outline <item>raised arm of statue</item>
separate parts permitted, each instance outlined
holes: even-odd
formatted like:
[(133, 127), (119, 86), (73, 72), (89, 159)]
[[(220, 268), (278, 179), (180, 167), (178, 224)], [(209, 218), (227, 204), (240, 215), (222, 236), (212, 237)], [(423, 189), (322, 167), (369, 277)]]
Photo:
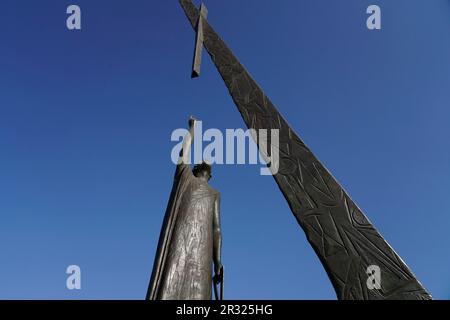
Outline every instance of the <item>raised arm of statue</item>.
[(182, 149), (180, 152), (180, 156), (178, 161), (178, 165), (185, 165), (189, 163), (190, 157), (190, 153), (192, 142), (194, 137), (195, 127), (197, 120), (191, 116), (189, 120), (189, 132), (185, 137), (183, 143)]

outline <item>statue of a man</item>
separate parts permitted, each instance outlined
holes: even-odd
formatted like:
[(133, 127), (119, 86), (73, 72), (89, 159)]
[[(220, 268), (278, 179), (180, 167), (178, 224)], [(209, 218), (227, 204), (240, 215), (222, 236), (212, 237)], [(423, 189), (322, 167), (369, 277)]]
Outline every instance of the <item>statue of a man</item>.
[(154, 300), (210, 300), (212, 296), (212, 266), (214, 261), (215, 279), (220, 279), (222, 267), (221, 260), (221, 236), (219, 207), (220, 203), (220, 193), (207, 184), (211, 177), (211, 166), (205, 163), (195, 165), (193, 171), (188, 164), (196, 120), (191, 117), (189, 121), (189, 134), (185, 137), (174, 179), (174, 183), (164, 220), (152, 273), (147, 299)]

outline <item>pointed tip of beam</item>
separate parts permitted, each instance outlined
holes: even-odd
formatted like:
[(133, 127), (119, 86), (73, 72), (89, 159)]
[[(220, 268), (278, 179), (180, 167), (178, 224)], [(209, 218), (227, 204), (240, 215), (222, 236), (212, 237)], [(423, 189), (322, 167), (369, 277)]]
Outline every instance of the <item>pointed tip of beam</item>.
[(205, 4), (202, 2), (200, 6), (200, 14), (206, 19), (208, 15), (208, 10)]

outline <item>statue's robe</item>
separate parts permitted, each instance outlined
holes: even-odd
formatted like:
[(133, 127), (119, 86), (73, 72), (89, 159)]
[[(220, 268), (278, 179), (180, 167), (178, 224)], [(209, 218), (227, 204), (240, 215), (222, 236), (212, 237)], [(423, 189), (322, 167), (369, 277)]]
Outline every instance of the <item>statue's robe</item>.
[(212, 289), (213, 237), (213, 219), (215, 211), (218, 207), (219, 193), (208, 185), (208, 183), (194, 176), (189, 165), (182, 164), (177, 166), (171, 195), (166, 212), (161, 232), (150, 284), (146, 299), (155, 300), (210, 300)]

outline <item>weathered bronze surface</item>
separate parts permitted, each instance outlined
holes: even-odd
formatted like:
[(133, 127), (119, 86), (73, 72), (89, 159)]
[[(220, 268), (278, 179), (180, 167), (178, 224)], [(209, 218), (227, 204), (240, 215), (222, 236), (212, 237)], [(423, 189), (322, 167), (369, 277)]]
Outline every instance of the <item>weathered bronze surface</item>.
[(194, 121), (190, 120), (190, 133), (185, 139), (179, 164), (176, 169), (172, 191), (166, 212), (161, 233), (149, 288), (146, 299), (153, 300), (210, 300), (212, 295), (212, 265), (214, 261), (216, 275), (215, 279), (220, 278), (221, 262), (221, 238), (219, 204), (220, 194), (207, 183), (211, 176), (209, 166), (205, 164), (195, 166), (193, 171), (187, 163), (194, 132)]

